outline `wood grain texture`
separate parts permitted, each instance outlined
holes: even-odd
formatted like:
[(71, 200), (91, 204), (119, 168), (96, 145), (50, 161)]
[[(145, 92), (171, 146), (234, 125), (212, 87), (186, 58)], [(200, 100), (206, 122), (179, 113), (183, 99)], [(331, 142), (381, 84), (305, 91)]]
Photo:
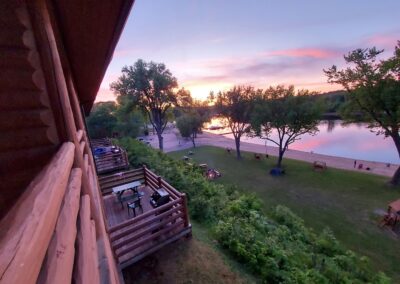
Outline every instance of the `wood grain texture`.
[(74, 147), (73, 143), (65, 142), (46, 168), (34, 179), (18, 201), (2, 220), (0, 224), (0, 278), (3, 283), (35, 283), (37, 278), (54, 230), (61, 205), (67, 185), (74, 157)]
[(77, 219), (79, 208), (82, 172), (80, 168), (76, 168), (71, 170), (67, 190), (60, 213), (58, 217), (57, 224), (54, 232), (39, 276), (38, 283), (46, 283), (50, 284), (54, 283), (61, 284), (66, 284), (71, 283), (75, 252), (75, 242), (77, 231)]

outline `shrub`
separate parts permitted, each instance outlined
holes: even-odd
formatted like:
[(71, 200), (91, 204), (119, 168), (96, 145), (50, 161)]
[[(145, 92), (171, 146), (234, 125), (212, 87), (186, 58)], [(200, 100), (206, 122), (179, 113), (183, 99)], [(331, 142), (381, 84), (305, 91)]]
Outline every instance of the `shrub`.
[(262, 203), (257, 197), (240, 192), (237, 188), (220, 185), (207, 181), (196, 166), (188, 166), (184, 162), (175, 160), (160, 152), (152, 149), (137, 141), (125, 138), (118, 141), (128, 152), (131, 165), (137, 167), (144, 164), (161, 176), (180, 191), (185, 192), (188, 197), (189, 210), (191, 217), (201, 223), (207, 224), (220, 244), (235, 258), (266, 283), (378, 283), (390, 283), (390, 279), (383, 273), (374, 273), (367, 258), (358, 256), (350, 251), (346, 251), (334, 236), (331, 230), (326, 229), (317, 235), (304, 226), (304, 221), (284, 206), (277, 206), (266, 215), (262, 210)]

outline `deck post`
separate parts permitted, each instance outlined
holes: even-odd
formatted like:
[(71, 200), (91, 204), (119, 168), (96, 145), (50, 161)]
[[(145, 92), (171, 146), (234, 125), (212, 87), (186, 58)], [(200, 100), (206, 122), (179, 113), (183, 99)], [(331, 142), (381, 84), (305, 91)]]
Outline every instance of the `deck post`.
[(187, 204), (187, 197), (185, 193), (182, 193), (181, 196), (183, 202), (184, 214), (184, 227), (189, 227), (189, 220)]
[(159, 188), (163, 187), (162, 186), (162, 179), (159, 175), (157, 178)]
[(144, 180), (144, 184), (147, 186), (148, 185), (147, 180), (147, 178), (146, 165), (143, 165)]

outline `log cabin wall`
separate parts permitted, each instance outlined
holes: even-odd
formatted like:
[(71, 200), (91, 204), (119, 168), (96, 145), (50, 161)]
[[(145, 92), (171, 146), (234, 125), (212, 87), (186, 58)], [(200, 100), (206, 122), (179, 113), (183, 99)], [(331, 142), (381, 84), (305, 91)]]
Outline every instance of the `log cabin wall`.
[(9, 210), (28, 185), (55, 153), (60, 143), (63, 127), (57, 127), (53, 112), (54, 105), (50, 99), (42, 64), (41, 56), (38, 51), (38, 47), (30, 16), (26, 4), (22, 1), (0, 1), (0, 133), (0, 219)]
[(81, 112), (80, 103), (62, 46), (52, 11), (45, 0), (23, 1), (9, 0), (0, 3), (0, 155), (0, 176), (1, 180), (0, 197), (0, 283), (72, 283), (120, 283), (120, 275), (114, 259), (105, 225), (105, 217), (93, 159)]

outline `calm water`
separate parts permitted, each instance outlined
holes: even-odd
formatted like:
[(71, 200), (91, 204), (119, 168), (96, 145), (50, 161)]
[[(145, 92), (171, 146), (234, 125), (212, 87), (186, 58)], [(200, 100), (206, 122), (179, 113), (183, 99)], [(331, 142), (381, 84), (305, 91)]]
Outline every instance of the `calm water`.
[[(321, 121), (318, 127), (319, 131), (315, 136), (305, 135), (301, 136), (301, 140), (297, 141), (289, 146), (289, 149), (294, 149), (328, 155), (382, 162), (400, 164), (400, 160), (397, 153), (394, 143), (390, 138), (384, 139), (383, 136), (377, 136), (368, 129), (364, 123), (357, 124), (343, 125), (341, 120), (335, 120), (333, 121)], [(265, 140), (258, 138), (243, 137), (241, 141), (265, 145)], [(233, 138), (227, 127), (219, 130), (206, 130), (210, 133), (222, 134), (227, 137)], [(224, 126), (223, 121), (214, 118), (208, 126)], [(272, 132), (271, 138), (275, 139), (277, 137), (276, 132)], [(272, 142), (267, 141), (267, 146), (276, 146)]]

